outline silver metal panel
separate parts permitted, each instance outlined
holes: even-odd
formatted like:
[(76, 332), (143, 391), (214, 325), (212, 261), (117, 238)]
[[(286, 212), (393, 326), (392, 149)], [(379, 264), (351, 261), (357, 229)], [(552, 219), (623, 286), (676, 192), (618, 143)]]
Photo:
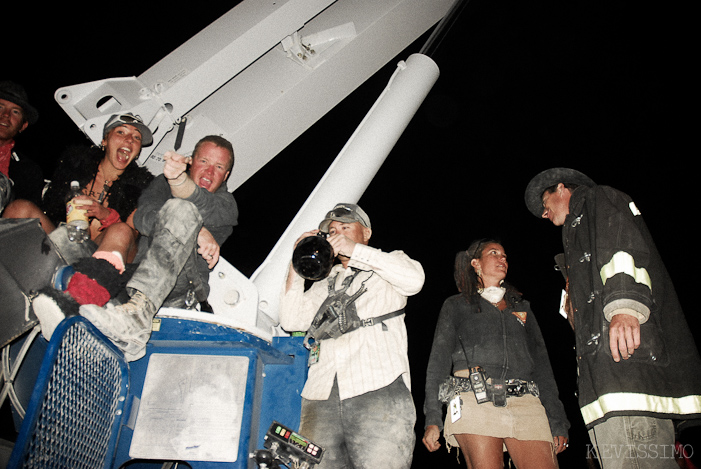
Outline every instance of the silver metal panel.
[(235, 462), (237, 458), (246, 397), (249, 358), (241, 356), (155, 353), (150, 356), (129, 453), (130, 457), (160, 460), (176, 459), (194, 461)]

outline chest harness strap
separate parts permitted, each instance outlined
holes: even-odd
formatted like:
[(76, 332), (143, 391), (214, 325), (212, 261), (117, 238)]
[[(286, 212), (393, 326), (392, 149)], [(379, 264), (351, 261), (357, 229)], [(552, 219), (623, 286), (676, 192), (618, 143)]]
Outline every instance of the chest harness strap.
[(384, 320), (403, 314), (404, 310), (400, 310), (376, 317), (361, 320), (358, 316), (355, 301), (368, 290), (365, 284), (374, 273), (364, 280), (358, 290), (353, 295), (348, 295), (347, 291), (360, 270), (352, 268), (353, 273), (344, 280), (339, 290), (334, 290), (338, 274), (332, 278), (328, 278), (328, 297), (321, 305), (304, 339), (304, 347), (311, 348), (310, 342), (323, 340), (331, 338), (337, 338), (344, 334), (352, 331), (361, 327), (367, 327), (382, 323), (383, 329), (387, 330)]

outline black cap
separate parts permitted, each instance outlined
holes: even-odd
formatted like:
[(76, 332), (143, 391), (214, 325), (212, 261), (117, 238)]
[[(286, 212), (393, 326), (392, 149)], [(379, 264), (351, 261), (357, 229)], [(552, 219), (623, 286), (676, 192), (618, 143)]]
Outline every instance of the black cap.
[(0, 81), (0, 98), (13, 103), (19, 106), (23, 109), (24, 114), (27, 121), (30, 125), (34, 124), (38, 120), (39, 114), (36, 108), (30, 105), (28, 101), (28, 96), (24, 88), (20, 85), (14, 82), (8, 80)]

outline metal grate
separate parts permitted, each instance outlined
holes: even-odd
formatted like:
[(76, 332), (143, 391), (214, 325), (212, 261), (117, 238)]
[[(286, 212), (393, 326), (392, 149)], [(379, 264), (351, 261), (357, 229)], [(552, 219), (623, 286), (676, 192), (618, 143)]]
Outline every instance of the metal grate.
[(124, 396), (122, 392), (126, 385), (127, 376), (123, 369), (125, 361), (107, 344), (107, 340), (91, 332), (85, 322), (79, 320), (68, 327), (55, 351), (55, 357), (48, 373), (47, 383), (32, 432), (27, 438), (22, 464), (26, 468), (65, 468), (72, 469), (104, 467), (113, 439), (113, 430), (116, 418), (121, 412)]

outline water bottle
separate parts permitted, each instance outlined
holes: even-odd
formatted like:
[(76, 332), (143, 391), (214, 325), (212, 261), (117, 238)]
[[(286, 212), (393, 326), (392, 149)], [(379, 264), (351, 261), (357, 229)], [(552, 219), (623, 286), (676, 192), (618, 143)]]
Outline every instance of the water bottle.
[(72, 181), (69, 193), (66, 198), (66, 217), (68, 237), (71, 242), (82, 243), (89, 238), (89, 223), (87, 214), (85, 209), (80, 209), (75, 197), (82, 195), (78, 181)]

